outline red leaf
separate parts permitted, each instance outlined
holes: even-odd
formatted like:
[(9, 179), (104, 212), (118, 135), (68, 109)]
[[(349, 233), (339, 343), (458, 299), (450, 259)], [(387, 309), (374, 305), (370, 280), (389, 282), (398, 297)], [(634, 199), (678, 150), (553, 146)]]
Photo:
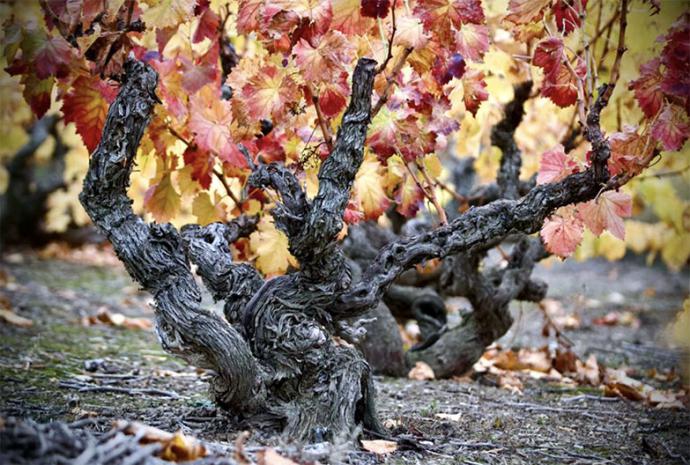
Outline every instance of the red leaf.
[(75, 123), (77, 131), (90, 152), (94, 151), (99, 142), (109, 106), (117, 95), (117, 88), (111, 85), (95, 76), (88, 75), (82, 75), (73, 82), (71, 90), (64, 96), (62, 110), (65, 116), (65, 121)]
[(464, 87), (464, 101), (466, 110), (475, 115), (478, 110), (481, 103), (482, 102), (488, 99), (488, 93), (486, 90), (487, 85), (484, 79), (484, 74), (481, 72), (476, 70), (470, 69), (465, 74), (462, 80)]
[[(561, 64), (559, 68), (554, 72), (546, 76), (541, 88), (541, 95), (550, 99), (557, 105), (561, 107), (566, 107), (575, 103), (578, 98), (577, 81), (565, 64)], [(575, 72), (581, 79), (586, 75), (586, 67), (583, 60), (579, 59), (575, 68)]]
[(576, 209), (572, 206), (563, 207), (558, 210), (546, 220), (540, 232), (540, 234), (549, 252), (562, 257), (566, 257), (572, 254), (582, 240), (584, 227), (582, 222), (578, 217)]
[(575, 172), (578, 170), (577, 165), (564, 151), (564, 147), (559, 144), (553, 149), (543, 153), (541, 157), (540, 166), (537, 178), (537, 183), (542, 184), (554, 182), (558, 181)]
[(208, 189), (211, 184), (213, 167), (214, 165), (214, 157), (210, 152), (198, 149), (193, 144), (185, 150), (183, 157), (185, 165), (191, 166), (192, 168), (191, 177), (198, 182), (204, 189)]
[(661, 113), (658, 117), (652, 128), (652, 137), (661, 143), (664, 150), (671, 151), (679, 150), (683, 145), (690, 135), (690, 127), (687, 120), (687, 115), (681, 107), (670, 103), (666, 103)]
[(339, 88), (332, 86), (328, 86), (321, 93), (318, 100), (319, 107), (325, 116), (330, 118), (337, 115), (345, 108), (347, 101), (346, 96), (341, 93)]
[(690, 97), (690, 14), (686, 12), (674, 23), (665, 37), (666, 43), (661, 55), (661, 62), (667, 67), (661, 86), (662, 90), (666, 93), (680, 97)]
[(208, 0), (203, 3), (196, 6), (195, 14), (199, 15), (197, 10), (201, 10), (198, 25), (192, 38), (192, 43), (198, 43), (207, 38), (211, 39), (212, 41), (217, 39), (218, 30), (220, 25), (220, 18), (209, 6)]
[(237, 29), (240, 34), (244, 34), (246, 35), (259, 29), (259, 22), (261, 15), (261, 11), (263, 10), (264, 0), (240, 0), (238, 9), (237, 20)]
[(184, 71), (182, 75), (182, 86), (190, 95), (195, 93), (204, 86), (215, 81), (218, 75), (218, 68), (213, 65), (203, 65), (199, 63), (193, 63), (185, 57), (180, 57)]
[(462, 25), (467, 23), (482, 24), (485, 19), (484, 12), (481, 4), (481, 0), (427, 0), (418, 2), (414, 12), (422, 21), (426, 30), (431, 31), (444, 42), (452, 42), (452, 31), (459, 29)]
[(51, 101), (51, 94), (55, 81), (53, 77), (50, 77), (46, 79), (40, 80), (33, 74), (26, 74), (21, 77), (21, 82), (24, 86), (23, 95), (25, 99), (30, 106), (37, 118), (41, 118), (46, 112), (49, 109)]
[(52, 37), (41, 45), (36, 51), (32, 61), (35, 67), (36, 76), (40, 79), (44, 79), (50, 76), (55, 76), (59, 78), (63, 78), (69, 74), (69, 66), (72, 56), (72, 49), (69, 43), (61, 37)]
[(564, 47), (563, 40), (558, 37), (551, 37), (539, 43), (534, 52), (533, 59), (533, 64), (544, 69), (545, 75), (549, 75), (559, 68), (564, 57)]
[(566, 35), (570, 33), (581, 25), (580, 16), (579, 17), (582, 8), (586, 8), (587, 0), (557, 0), (556, 4), (553, 6), (553, 10), (558, 30), (562, 32)]
[(361, 0), (361, 5), (360, 9), (362, 15), (366, 17), (379, 18), (385, 18), (388, 14), (390, 7), (390, 0)]
[(652, 118), (660, 111), (664, 99), (664, 95), (661, 89), (661, 84), (663, 76), (660, 70), (661, 61), (658, 57), (640, 66), (640, 77), (629, 84), (629, 88), (634, 91), (635, 97), (640, 107), (648, 118)]

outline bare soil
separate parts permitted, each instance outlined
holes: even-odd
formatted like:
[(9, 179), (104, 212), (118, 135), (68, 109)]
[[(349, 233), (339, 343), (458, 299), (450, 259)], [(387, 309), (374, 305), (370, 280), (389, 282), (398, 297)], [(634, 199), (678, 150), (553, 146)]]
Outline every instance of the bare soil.
[[(237, 435), (248, 428), (241, 420), (215, 408), (206, 395), (205, 374), (162, 352), (154, 332), (102, 325), (84, 326), (81, 320), (104, 309), (134, 317), (152, 317), (148, 296), (139, 292), (122, 267), (106, 259), (100, 267), (61, 259), (42, 259), (30, 251), (6, 254), (0, 263), (0, 292), (18, 315), (32, 319), (35, 325), (26, 329), (0, 322), (0, 418), (30, 418), (39, 422), (93, 419), (83, 426), (97, 432), (107, 431), (115, 419), (135, 420), (170, 431), (182, 430), (207, 442), (213, 450), (232, 452)], [(377, 381), (379, 414), (400, 442), (397, 452), (383, 457), (357, 448), (351, 441), (312, 445), (291, 444), (271, 431), (253, 431), (246, 448), (250, 454), (264, 444), (279, 447), (291, 457), (332, 463), (451, 464), (581, 464), (598, 463), (635, 464), (686, 464), (690, 462), (690, 411), (658, 409), (637, 402), (604, 397), (598, 388), (570, 387), (529, 379), (521, 395), (496, 387), (489, 377), (470, 380), (419, 381), (378, 377)], [(642, 259), (630, 257), (614, 264), (603, 261), (553, 263), (538, 268), (536, 275), (550, 283), (549, 296), (560, 301), (567, 312), (579, 314), (583, 324), (565, 334), (581, 357), (595, 354), (600, 363), (613, 367), (631, 366), (644, 378), (650, 368), (664, 373), (678, 368), (686, 355), (669, 347), (662, 333), (689, 294), (690, 273), (672, 273), (660, 266), (646, 267)], [(498, 342), (506, 347), (537, 347), (554, 342), (540, 335), (544, 320), (536, 306), (515, 303), (513, 310), (516, 320), (512, 330)], [(593, 320), (612, 311), (631, 312), (640, 322), (639, 326), (591, 324)], [(644, 382), (678, 390), (681, 381), (666, 384), (647, 378)], [(454, 415), (451, 419), (438, 417), (437, 413)]]

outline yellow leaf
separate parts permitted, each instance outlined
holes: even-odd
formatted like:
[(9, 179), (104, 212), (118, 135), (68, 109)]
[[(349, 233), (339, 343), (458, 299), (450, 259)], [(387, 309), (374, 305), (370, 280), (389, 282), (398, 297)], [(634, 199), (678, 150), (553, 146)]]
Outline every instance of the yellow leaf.
[(204, 446), (192, 438), (187, 437), (181, 432), (175, 433), (170, 441), (166, 443), (161, 455), (162, 459), (175, 462), (182, 462), (195, 460), (206, 455), (206, 450)]
[(679, 235), (674, 235), (668, 239), (668, 240), (661, 250), (661, 254), (664, 261), (671, 269), (678, 271), (683, 267), (690, 257), (690, 233), (687, 233)]
[(169, 172), (161, 179), (159, 183), (151, 187), (146, 193), (144, 204), (146, 209), (151, 213), (157, 222), (162, 223), (168, 221), (178, 214), (180, 207), (180, 194), (174, 189)]
[(150, 27), (163, 28), (176, 26), (182, 23), (192, 19), (194, 7), (197, 1), (193, 0), (146, 0), (149, 7), (142, 15), (143, 21)]
[(284, 233), (276, 228), (271, 217), (265, 215), (259, 223), (256, 231), (250, 235), (250, 246), (251, 250), (256, 257), (256, 268), (267, 276), (273, 276), (283, 274), (286, 272), (289, 266), (298, 266), (297, 260), (291, 254), (288, 249), (288, 240)]
[(215, 222), (222, 221), (224, 216), (221, 204), (214, 204), (211, 200), (210, 196), (208, 192), (201, 192), (195, 198), (192, 205), (192, 212), (197, 218), (199, 224), (206, 225)]
[(356, 177), (354, 184), (354, 188), (355, 198), (359, 201), (361, 208), (365, 215), (366, 219), (376, 219), (385, 211), (389, 204), (389, 200), (383, 188), (383, 177), (380, 172), (381, 166), (374, 155), (368, 154), (361, 165)]

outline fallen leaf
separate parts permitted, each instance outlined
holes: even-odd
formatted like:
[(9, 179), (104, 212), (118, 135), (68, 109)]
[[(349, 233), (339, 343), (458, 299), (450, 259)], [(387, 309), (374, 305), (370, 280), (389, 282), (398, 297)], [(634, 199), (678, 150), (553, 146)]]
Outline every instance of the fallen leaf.
[(206, 448), (196, 440), (183, 434), (180, 430), (173, 435), (171, 440), (166, 443), (160, 455), (162, 459), (175, 462), (181, 462), (195, 460), (206, 455)]
[(441, 419), (459, 422), (462, 416), (463, 415), (459, 412), (455, 414), (439, 413), (435, 414), (436, 417)]
[(580, 382), (586, 382), (593, 386), (597, 386), (601, 383), (600, 369), (595, 355), (591, 354), (583, 364), (579, 359), (576, 362), (576, 372), (578, 373)]
[(505, 371), (502, 375), (499, 376), (499, 387), (506, 389), (516, 394), (522, 394), (524, 387), (523, 383), (515, 373), (509, 371)]
[(393, 419), (387, 419), (383, 421), (383, 426), (388, 429), (392, 429), (401, 426), (401, 422), (399, 420)]
[(128, 317), (120, 313), (115, 313), (111, 312), (105, 307), (100, 307), (96, 315), (92, 315), (82, 318), (82, 326), (91, 326), (99, 324), (103, 324), (130, 329), (146, 330), (150, 330), (153, 328), (153, 324), (151, 320), (147, 318), (142, 318)]
[(431, 380), (435, 379), (435, 375), (432, 368), (424, 362), (418, 360), (413, 368), (409, 371), (408, 376), (409, 379), (420, 380)]
[(563, 374), (566, 373), (572, 373), (577, 371), (577, 363), (578, 358), (572, 351), (568, 350), (562, 351), (557, 349), (553, 362), (554, 368), (559, 372)]
[(0, 309), (0, 320), (15, 326), (27, 328), (33, 326), (33, 321), (27, 318), (22, 317), (16, 314), (8, 309)]
[(397, 443), (393, 441), (383, 440), (362, 440), (361, 443), (363, 448), (368, 451), (380, 455), (384, 455), (389, 454), (397, 450)]
[(179, 462), (191, 461), (206, 456), (207, 452), (205, 446), (196, 439), (185, 435), (180, 431), (172, 433), (138, 422), (129, 422), (122, 420), (118, 420), (113, 423), (114, 428), (120, 430), (125, 434), (140, 437), (139, 442), (143, 444), (160, 443), (163, 447), (159, 455), (163, 459), (168, 461)]
[(522, 349), (518, 352), (518, 358), (521, 369), (530, 369), (544, 373), (548, 373), (552, 366), (551, 358), (546, 347), (538, 350)]
[(260, 465), (299, 465), (292, 460), (282, 456), (272, 448), (267, 448), (262, 450), (257, 453), (258, 463)]
[(251, 463), (247, 458), (245, 454), (245, 443), (250, 435), (250, 431), (242, 431), (237, 437), (235, 441), (235, 450), (234, 457), (236, 462), (241, 465), (250, 465)]

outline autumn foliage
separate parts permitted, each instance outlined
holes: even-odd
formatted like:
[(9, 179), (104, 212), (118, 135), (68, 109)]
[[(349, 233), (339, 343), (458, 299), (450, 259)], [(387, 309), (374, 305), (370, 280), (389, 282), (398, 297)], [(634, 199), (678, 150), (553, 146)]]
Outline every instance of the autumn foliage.
[[(639, 23), (674, 14), (675, 21), (652, 43), (616, 42), (621, 33), (620, 10), (613, 2), (578, 0), (509, 0), (507, 11), (490, 1), (472, 0), (238, 0), (41, 0), (39, 9), (7, 8), (3, 46), (6, 73), (17, 77), (24, 98), (37, 118), (58, 107), (67, 122), (73, 122), (87, 149), (92, 152), (99, 142), (108, 107), (117, 94), (125, 60), (131, 55), (150, 64), (159, 73), (158, 106), (140, 149), (140, 163), (149, 176), (142, 203), (158, 222), (170, 221), (190, 211), (202, 225), (248, 213), (269, 212), (275, 200), (271, 193), (247, 187), (250, 168), (238, 145), (246, 147), (252, 159), (286, 164), (296, 173), (311, 195), (316, 189), (318, 166), (329, 154), (349, 97), (351, 74), (358, 57), (374, 57), (382, 65), (375, 81), (374, 106), (365, 155), (345, 217), (346, 223), (378, 219), (392, 206), (406, 218), (458, 196), (445, 180), (447, 158), (476, 155), (480, 175), (493, 174), (496, 158), (487, 141), (490, 125), (499, 120), (501, 104), (510, 101), (513, 83), (535, 79), (535, 94), (525, 117), (526, 133), (517, 135), (525, 159), (523, 177), (536, 173), (537, 184), (556, 182), (591, 165), (587, 144), (577, 132), (601, 82), (618, 81), (612, 108), (604, 119), (611, 145), (610, 174), (633, 178), (658, 160), (661, 151), (680, 151), (690, 135), (690, 14), (660, 11), (657, 3), (635, 3)], [(667, 254), (688, 257), (686, 220), (655, 206), (654, 200), (665, 187), (604, 192), (595, 200), (559, 209), (546, 222), (540, 234), (551, 254), (570, 256), (589, 232), (598, 237), (606, 230), (619, 239), (625, 238), (625, 219), (646, 203), (675, 230), (676, 248)], [(234, 245), (238, 256), (258, 259), (257, 265), (265, 274), (277, 274), (298, 263), (287, 251), (287, 239), (273, 227), (270, 216), (265, 214), (253, 236)], [(643, 62), (619, 61), (626, 47), (638, 58), (649, 49)], [(544, 123), (551, 111), (558, 124)], [(680, 201), (680, 212), (687, 211), (687, 202)]]

